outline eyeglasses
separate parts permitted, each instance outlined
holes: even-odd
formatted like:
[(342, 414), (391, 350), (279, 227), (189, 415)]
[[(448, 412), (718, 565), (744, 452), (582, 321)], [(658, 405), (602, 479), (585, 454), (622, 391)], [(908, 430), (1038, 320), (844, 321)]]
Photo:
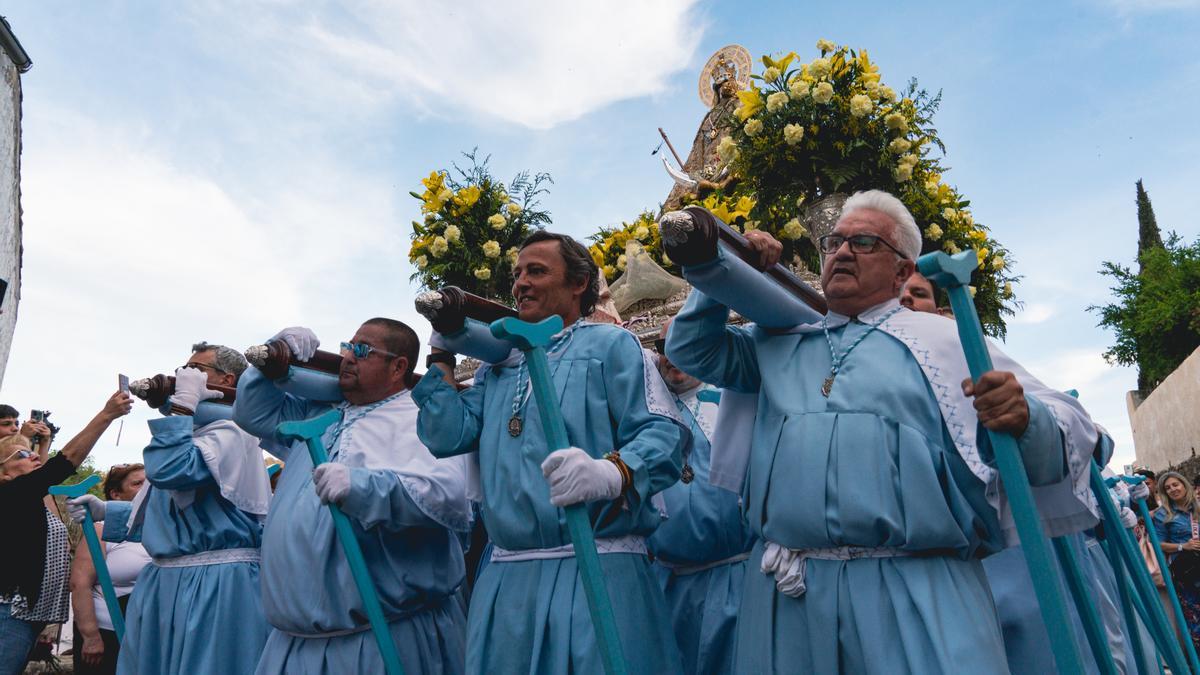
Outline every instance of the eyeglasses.
[(208, 364), (196, 362), (187, 362), (184, 367), (186, 368), (209, 369), (222, 374), (227, 374), (227, 371), (215, 366)]
[(658, 354), (665, 355), (665, 338), (659, 338), (654, 341), (654, 346), (655, 350)]
[(15, 458), (24, 459), (28, 459), (35, 456), (33, 452), (29, 450), (21, 449), (14, 452), (0, 462), (1, 465)]
[(364, 359), (374, 352), (390, 358), (395, 358), (399, 355), (377, 348), (365, 343), (340, 342), (340, 349), (342, 354), (353, 354), (356, 359)]
[(877, 250), (880, 243), (906, 260), (906, 255), (902, 253), (880, 236), (865, 234), (854, 235), (849, 237), (833, 234), (819, 237), (819, 245), (821, 252), (828, 255), (837, 252), (841, 247), (843, 243), (849, 242), (851, 252), (855, 254), (870, 254)]

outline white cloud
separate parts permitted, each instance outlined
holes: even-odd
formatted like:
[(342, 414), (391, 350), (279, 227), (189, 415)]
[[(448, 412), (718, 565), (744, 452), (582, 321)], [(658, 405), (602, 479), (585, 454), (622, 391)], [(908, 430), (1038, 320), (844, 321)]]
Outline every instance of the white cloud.
[(1056, 308), (1053, 304), (1045, 303), (1028, 303), (1023, 310), (1018, 311), (1016, 315), (1007, 321), (1011, 325), (1030, 325), (1042, 323), (1048, 320), (1054, 316), (1056, 312)]
[(1122, 14), (1178, 10), (1187, 10), (1200, 8), (1200, 0), (1105, 0), (1105, 3)]
[(1103, 348), (1074, 348), (1050, 353), (1026, 365), (1029, 371), (1050, 387), (1061, 390), (1076, 389), (1082, 392), (1090, 390), (1102, 378), (1115, 369), (1102, 358)]
[(425, 113), (464, 112), (543, 130), (619, 101), (665, 91), (669, 77), (690, 65), (703, 31), (693, 0), (636, 1), (623, 0), (601, 3), (553, 3), (523, 0), (502, 3), (475, 1), (453, 4), (359, 0), (346, 6), (301, 13), (286, 5), (221, 7), (219, 14), (239, 14), (241, 27), (257, 41), (277, 42), (273, 67), (316, 91), (315, 78), (360, 103), (378, 102), (383, 92), (406, 100)]

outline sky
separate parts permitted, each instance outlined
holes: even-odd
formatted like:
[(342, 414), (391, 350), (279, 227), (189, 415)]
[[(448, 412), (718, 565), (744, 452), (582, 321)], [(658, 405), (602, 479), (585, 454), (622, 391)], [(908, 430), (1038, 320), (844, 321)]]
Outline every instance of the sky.
[[(22, 78), (24, 262), (19, 320), (0, 400), (25, 410), (50, 409), (66, 441), (101, 408), (121, 371), (135, 378), (173, 370), (200, 339), (245, 348), (290, 325), (310, 326), (331, 349), (371, 316), (398, 317), (427, 335), (429, 325), (415, 313), (407, 259), (409, 222), (421, 214), (409, 192), (433, 169), (447, 169), (474, 147), (505, 181), (521, 170), (548, 171), (555, 181), (543, 203), (558, 230), (583, 238), (661, 204), (672, 184), (653, 155), (661, 126), (683, 154), (705, 111), (696, 93), (699, 71), (711, 52), (738, 43), (756, 56), (793, 51), (810, 61), (819, 37), (869, 51), (887, 83), (898, 89), (911, 77), (944, 96), (935, 123), (947, 148), (947, 178), (971, 200), (974, 214), (1012, 252), (1023, 308), (1011, 323), (1004, 349), (1051, 387), (1080, 389), (1083, 404), (1117, 441), (1116, 466), (1134, 460), (1124, 394), (1135, 387), (1135, 371), (1107, 364), (1100, 355), (1114, 340), (1085, 308), (1110, 301), (1109, 279), (1098, 274), (1102, 260), (1133, 263), (1137, 236), (1134, 181), (1144, 179), (1162, 228), (1192, 240), (1200, 234), (1200, 143), (1194, 121), (1200, 94), (1200, 0), (1067, 0), (1063, 2), (960, 3), (642, 2), (318, 2), (198, 0), (190, 3), (75, 2), (6, 2), (6, 17), (34, 63)], [(139, 460), (154, 412), (141, 404), (103, 436), (93, 454), (99, 467)]]

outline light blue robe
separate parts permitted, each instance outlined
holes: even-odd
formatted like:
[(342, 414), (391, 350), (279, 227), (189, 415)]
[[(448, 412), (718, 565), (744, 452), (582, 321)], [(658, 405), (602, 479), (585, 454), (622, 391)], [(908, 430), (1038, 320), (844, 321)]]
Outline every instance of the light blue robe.
[[(692, 434), (693, 444), (687, 457), (687, 464), (695, 472), (691, 483), (678, 482), (663, 492), (668, 518), (647, 541), (648, 547), (655, 557), (655, 570), (669, 606), (676, 640), (680, 648), (684, 673), (733, 673), (734, 638), (747, 565), (745, 557), (754, 545), (754, 535), (743, 519), (737, 495), (710, 485), (709, 480), (711, 423), (715, 421), (715, 406), (710, 403), (698, 403), (695, 390), (676, 398), (682, 415)], [(738, 557), (743, 559), (717, 564)]]
[[(261, 674), (383, 673), (383, 663), (327, 506), (321, 503), (313, 487), (311, 458), (304, 443), (280, 444), (274, 433), (279, 422), (312, 418), (331, 408), (284, 393), (255, 369), (249, 369), (241, 378), (233, 419), (241, 426), (265, 441), (264, 445), (285, 462), (266, 522), (263, 549), (263, 596), (267, 619), (272, 629), (257, 672)], [(463, 549), (457, 534), (435, 521), (417, 505), (394, 471), (353, 467), (350, 495), (341, 504), (359, 541), (406, 673), (462, 673), (465, 642), (465, 620), (460, 603), (453, 598), (464, 577)], [(322, 441), (328, 446), (333, 426)], [(338, 452), (332, 451), (330, 461), (339, 461)]]
[[(679, 479), (682, 449), (689, 440), (688, 431), (664, 414), (674, 414), (674, 402), (652, 365), (647, 365), (635, 336), (611, 325), (583, 324), (571, 335), (569, 344), (549, 361), (570, 443), (598, 458), (615, 449), (633, 473), (632, 488), (622, 500), (587, 504), (596, 538), (650, 535), (662, 519), (650, 498)], [(516, 439), (507, 432), (516, 385), (516, 366), (478, 372), (474, 385), (459, 394), (432, 369), (412, 391), (421, 411), (417, 421), (420, 438), (434, 453), (445, 456), (478, 450), (484, 522), (495, 546), (514, 551), (569, 545), (564, 512), (549, 502), (549, 488), (540, 466), (549, 453), (533, 397), (523, 406), (523, 431)], [(599, 673), (602, 668), (587, 604), (574, 557), (490, 563), (483, 568), (472, 594), (469, 614), (467, 668), (470, 673)], [(599, 555), (630, 673), (674, 673), (680, 668), (665, 601), (646, 556), (632, 553), (611, 553)]]
[[(127, 608), (126, 630), (119, 657), (118, 673), (156, 675), (162, 673), (226, 673), (238, 675), (253, 673), (267, 636), (268, 627), (262, 611), (258, 562), (230, 562), (213, 565), (177, 567), (146, 566), (139, 576)], [(149, 421), (152, 440), (143, 453), (148, 490), (142, 523), (130, 523), (131, 502), (108, 502), (102, 538), (107, 541), (141, 541), (149, 554), (158, 560), (218, 550), (260, 547), (262, 534), (261, 518), (236, 508), (220, 492), (209, 469), (193, 441), (193, 417), (173, 416)], [(194, 491), (194, 499), (185, 509), (176, 505), (174, 491)]]
[[(739, 621), (735, 672), (1007, 673), (1002, 637), (980, 558), (1003, 547), (998, 515), (987, 499), (986, 485), (969, 470), (949, 436), (933, 391), (907, 346), (885, 333), (872, 330), (845, 360), (827, 399), (820, 391), (832, 361), (824, 333), (770, 335), (760, 328), (727, 327), (728, 309), (694, 290), (667, 337), (668, 356), (677, 367), (716, 386), (758, 395), (758, 407), (743, 494), (749, 524), (757, 536), (789, 548), (887, 547), (917, 554), (910, 557), (807, 560), (807, 592), (795, 599), (777, 592), (774, 579), (760, 572), (763, 542), (758, 543), (751, 558)], [(1032, 484), (1060, 482), (1068, 472), (1060, 433), (1045, 405), (1027, 395), (1031, 415), (1028, 429), (1018, 441)], [(853, 320), (830, 330), (834, 347), (842, 352), (869, 328)], [(875, 321), (896, 303), (892, 301), (862, 314), (863, 321)], [(980, 435), (981, 456), (990, 461), (985, 433)]]

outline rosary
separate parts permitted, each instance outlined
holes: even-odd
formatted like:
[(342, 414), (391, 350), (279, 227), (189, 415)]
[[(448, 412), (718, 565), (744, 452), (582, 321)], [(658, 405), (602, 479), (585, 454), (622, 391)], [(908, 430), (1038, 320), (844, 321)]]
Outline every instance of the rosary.
[[(516, 389), (512, 404), (512, 414), (507, 425), (509, 435), (515, 438), (523, 432), (523, 421), (521, 415), (521, 411), (531, 392), (531, 387), (526, 374), (527, 366), (523, 358), (517, 370)], [(558, 334), (547, 348), (546, 353), (548, 357), (564, 349), (574, 331), (584, 323), (582, 317)]]
[(834, 347), (827, 324), (827, 316), (822, 323), (822, 327), (829, 346), (831, 357), (831, 368), (829, 376), (824, 381), (821, 388), (822, 395), (827, 398), (830, 396), (833, 384), (842, 364), (849, 355), (861, 342), (884, 322), (903, 307), (896, 307), (875, 322), (869, 325), (867, 330), (854, 341), (842, 354), (838, 355)]

